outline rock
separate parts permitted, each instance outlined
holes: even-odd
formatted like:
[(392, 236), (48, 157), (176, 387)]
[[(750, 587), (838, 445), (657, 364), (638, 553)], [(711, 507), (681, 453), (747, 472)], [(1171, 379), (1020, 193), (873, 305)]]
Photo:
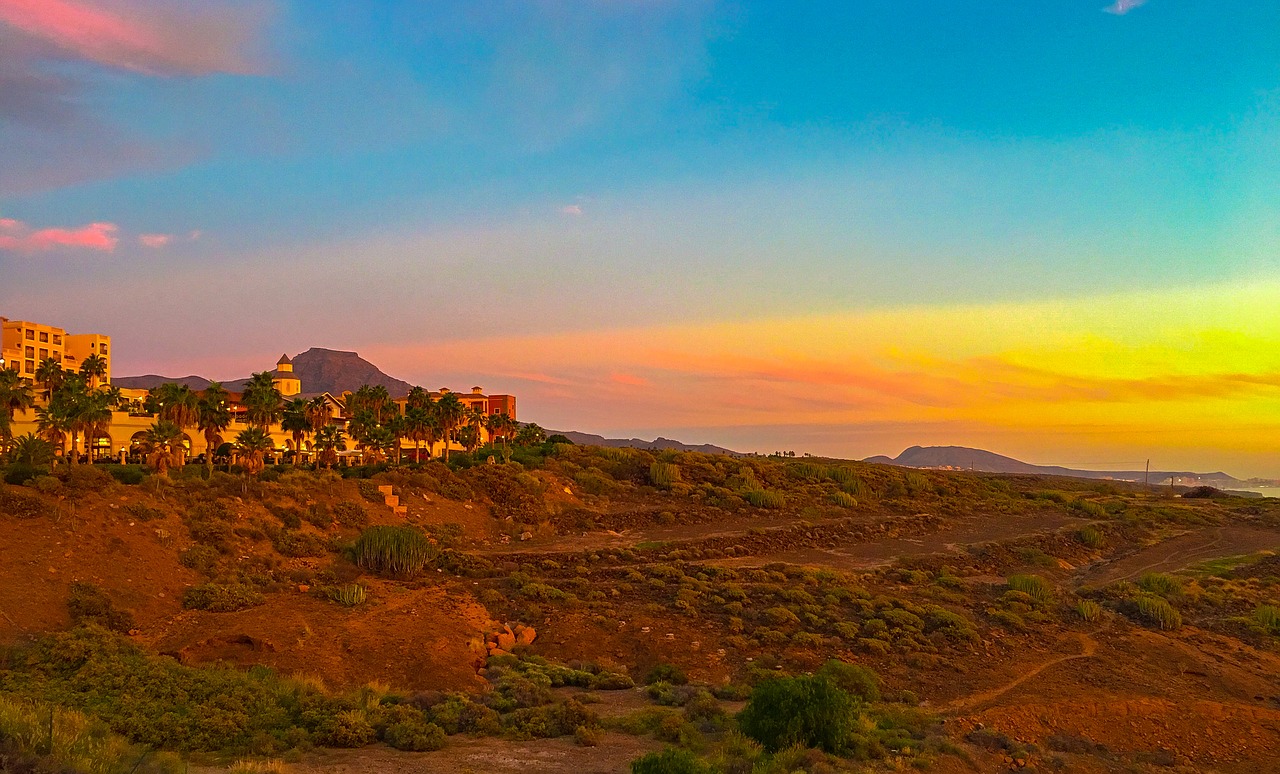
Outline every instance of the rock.
[(520, 540), (525, 541), (531, 540), (533, 536), (530, 531), (525, 531), (521, 533)]
[(310, 591), (310, 586), (306, 584), (300, 584), (298, 587), (298, 591), (301, 593), (306, 593)]
[(531, 627), (517, 626), (516, 633), (516, 642), (521, 645), (531, 645), (537, 637), (537, 633), (535, 629)]
[(509, 651), (516, 645), (516, 638), (513, 634), (506, 632), (502, 632), (497, 635), (497, 647), (505, 651)]
[(501, 656), (510, 655), (509, 651), (504, 650), (497, 648), (491, 650), (489, 656)]

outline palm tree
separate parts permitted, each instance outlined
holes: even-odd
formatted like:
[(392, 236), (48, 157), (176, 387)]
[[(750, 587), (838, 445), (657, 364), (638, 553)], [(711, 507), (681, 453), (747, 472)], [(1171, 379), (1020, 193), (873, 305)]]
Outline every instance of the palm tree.
[(274, 443), (265, 429), (258, 427), (252, 427), (240, 432), (237, 436), (235, 443), (235, 449), (240, 454), (243, 466), (247, 475), (256, 475), (262, 472), (265, 466), (265, 455), (274, 449)]
[(92, 462), (96, 439), (107, 434), (112, 420), (111, 401), (111, 393), (105, 390), (100, 389), (89, 392), (85, 395), (76, 413), (78, 422), (84, 434), (85, 446), (90, 462)]
[(53, 446), (47, 441), (30, 433), (14, 439), (9, 460), (15, 464), (38, 468), (50, 465), (53, 459)]
[(206, 449), (205, 454), (206, 469), (211, 473), (213, 469), (213, 459), (217, 445), (221, 443), (221, 434), (231, 423), (231, 415), (227, 403), (229, 394), (219, 382), (212, 382), (202, 391), (197, 404), (197, 417), (196, 426), (204, 435)]
[[(165, 383), (149, 391), (146, 404), (147, 409), (156, 415), (158, 419), (173, 423), (184, 432), (188, 428), (197, 426), (200, 418), (199, 395), (193, 391), (186, 384)], [(185, 451), (178, 464), (185, 464)], [(175, 460), (179, 459), (176, 455)]]
[(408, 392), (406, 402), (407, 408), (426, 408), (433, 402), (430, 393), (420, 386), (415, 386)]
[(51, 404), (36, 408), (37, 430), (39, 437), (58, 449), (63, 460), (67, 461), (66, 441), (68, 435), (71, 431), (72, 419), (67, 415), (63, 406)]
[(534, 446), (542, 443), (545, 439), (545, 432), (541, 427), (534, 423), (530, 423), (522, 427), (515, 436), (515, 444), (522, 446)]
[(494, 414), (488, 418), (488, 426), (492, 436), (501, 436), (503, 441), (504, 455), (508, 453), (508, 443), (517, 424), (508, 414)]
[(359, 445), (362, 452), (362, 463), (367, 464), (377, 464), (385, 460), (388, 452), (396, 441), (390, 429), (382, 425), (376, 425), (369, 429), (358, 440)]
[(17, 411), (25, 411), (33, 407), (35, 398), (30, 386), (12, 369), (0, 368), (0, 451), (6, 450), (11, 439), (11, 426)]
[(85, 381), (77, 372), (63, 373), (61, 384), (52, 391), (46, 409), (46, 416), (54, 416), (63, 421), (65, 425), (62, 432), (70, 434), (70, 453), (67, 459), (72, 464), (76, 463), (78, 456), (78, 440), (81, 433), (87, 434), (92, 432), (90, 425), (102, 422), (99, 414), (90, 415), (95, 408), (92, 394), (88, 389)]
[(44, 387), (44, 396), (46, 401), (52, 400), (53, 391), (61, 386), (66, 374), (59, 359), (49, 357), (40, 361), (35, 372), (35, 379)]
[[(420, 462), (421, 450), (421, 443), (425, 440), (434, 439), (434, 432), (432, 428), (435, 419), (431, 411), (424, 406), (409, 404), (402, 420), (405, 436), (414, 441), (415, 445), (415, 461)], [(428, 450), (430, 457), (430, 446)]]
[(444, 442), (444, 460), (447, 464), (449, 458), (449, 444), (455, 430), (462, 420), (466, 410), (456, 394), (450, 392), (442, 396), (436, 403), (436, 414), (439, 420), (440, 427)]
[(170, 420), (158, 420), (142, 435), (142, 450), (147, 456), (148, 463), (156, 472), (158, 476), (167, 478), (169, 468), (184, 456), (182, 442), (183, 432), (180, 426)]
[(317, 453), (317, 466), (322, 462), (330, 468), (337, 463), (337, 452), (347, 450), (346, 440), (342, 428), (336, 425), (329, 424), (318, 428), (315, 432), (313, 440), (313, 447)]
[(297, 465), (302, 455), (302, 445), (310, 426), (307, 414), (309, 403), (305, 398), (295, 398), (284, 406), (281, 425), (283, 430), (291, 433), (294, 446), (293, 465)]
[(469, 453), (473, 453), (480, 444), (480, 433), (474, 425), (468, 425), (459, 429), (457, 433), (457, 440), (464, 448)]
[(79, 371), (80, 375), (84, 377), (88, 383), (91, 390), (97, 388), (99, 384), (99, 379), (105, 379), (108, 371), (108, 367), (106, 359), (97, 354), (91, 354), (82, 361)]
[(271, 372), (261, 372), (252, 374), (243, 391), (242, 402), (247, 410), (247, 419), (250, 424), (265, 431), (272, 425), (280, 420), (282, 395), (275, 385)]
[(385, 422), (383, 426), (390, 434), (393, 440), (394, 461), (397, 466), (401, 463), (402, 440), (407, 436), (408, 432), (406, 417), (398, 414), (393, 416)]

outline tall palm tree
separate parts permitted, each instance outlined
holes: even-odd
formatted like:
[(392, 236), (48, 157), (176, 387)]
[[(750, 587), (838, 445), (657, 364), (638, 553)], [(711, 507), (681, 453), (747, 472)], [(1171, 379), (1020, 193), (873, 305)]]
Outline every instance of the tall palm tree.
[(0, 452), (6, 451), (11, 440), (11, 428), (16, 412), (29, 410), (34, 406), (35, 396), (27, 382), (18, 375), (17, 371), (6, 368), (0, 368)]
[(144, 431), (141, 446), (149, 464), (158, 476), (167, 478), (170, 467), (184, 457), (182, 442), (183, 432), (180, 426), (170, 420), (157, 420), (148, 430)]
[(422, 442), (430, 437), (431, 430), (429, 425), (435, 421), (429, 409), (421, 405), (415, 405), (409, 404), (402, 420), (405, 436), (415, 442), (415, 460), (420, 462)]
[(322, 463), (331, 468), (338, 461), (337, 452), (347, 450), (346, 440), (342, 428), (336, 425), (330, 424), (318, 428), (315, 432), (313, 440), (313, 447), (317, 453), (317, 466)]
[(462, 421), (466, 410), (456, 394), (450, 392), (442, 396), (436, 403), (436, 410), (444, 443), (443, 457), (446, 464), (449, 459), (449, 445), (454, 432)]
[(530, 423), (520, 428), (515, 437), (515, 444), (522, 446), (534, 446), (544, 442), (546, 436), (545, 432), (541, 427), (534, 423)]
[(84, 435), (84, 443), (90, 463), (92, 462), (95, 448), (95, 440), (107, 434), (112, 420), (111, 401), (111, 393), (102, 389), (96, 389), (89, 392), (85, 395), (76, 413), (78, 422)]
[(57, 358), (49, 357), (40, 361), (35, 372), (35, 379), (44, 387), (44, 397), (46, 401), (52, 400), (53, 391), (63, 384), (66, 374), (61, 363)]
[(72, 418), (67, 415), (64, 406), (51, 404), (36, 408), (37, 430), (39, 437), (58, 449), (64, 462), (67, 462), (67, 438), (71, 430)]
[(430, 393), (420, 386), (413, 386), (407, 394), (407, 408), (426, 408), (433, 402)]
[[(175, 383), (165, 383), (149, 391), (147, 402), (147, 409), (156, 414), (158, 419), (170, 422), (176, 425), (184, 432), (189, 428), (197, 426), (200, 418), (199, 395), (186, 386)], [(178, 465), (185, 464), (185, 449), (182, 455), (174, 455), (174, 460), (179, 460)]]
[(274, 449), (274, 444), (267, 431), (259, 427), (252, 427), (240, 432), (237, 436), (235, 443), (236, 451), (240, 454), (243, 466), (247, 475), (256, 475), (262, 472), (265, 466), (265, 455)]
[(406, 417), (402, 415), (397, 414), (390, 417), (383, 425), (393, 439), (393, 445), (394, 461), (397, 466), (401, 463), (402, 440), (407, 436), (408, 432)]
[(247, 419), (250, 424), (265, 431), (280, 420), (282, 412), (281, 405), (283, 398), (279, 390), (275, 385), (271, 372), (261, 372), (252, 374), (243, 391), (242, 402), (247, 410)]
[(491, 437), (496, 437), (500, 435), (503, 441), (504, 453), (507, 453), (509, 449), (508, 444), (511, 437), (517, 424), (509, 415), (500, 413), (492, 415), (488, 418), (487, 423), (491, 433)]
[(302, 455), (302, 445), (310, 428), (307, 413), (309, 403), (305, 398), (295, 398), (284, 406), (281, 424), (282, 430), (291, 433), (294, 446), (293, 465), (297, 465)]
[(196, 426), (204, 435), (206, 449), (205, 454), (206, 469), (211, 473), (213, 469), (213, 460), (216, 448), (221, 442), (221, 433), (232, 424), (228, 402), (229, 394), (219, 382), (212, 382), (202, 391), (197, 404), (197, 417)]
[(362, 463), (367, 464), (377, 464), (386, 460), (387, 454), (396, 442), (391, 430), (387, 427), (382, 425), (376, 425), (366, 431), (364, 435), (357, 439), (362, 453)]
[(91, 390), (97, 389), (100, 379), (105, 379), (108, 371), (108, 367), (106, 359), (97, 354), (91, 354), (82, 361), (79, 370), (80, 375), (84, 377), (88, 383)]

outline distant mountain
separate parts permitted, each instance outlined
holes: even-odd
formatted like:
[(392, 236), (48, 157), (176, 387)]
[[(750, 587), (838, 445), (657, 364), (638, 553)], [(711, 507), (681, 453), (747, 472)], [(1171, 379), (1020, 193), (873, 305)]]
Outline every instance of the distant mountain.
[(954, 446), (924, 447), (914, 446), (907, 449), (895, 458), (880, 455), (867, 458), (866, 462), (921, 468), (969, 470), (994, 473), (1048, 475), (1141, 482), (1147, 480), (1153, 484), (1167, 482), (1172, 478), (1180, 483), (1192, 481), (1220, 486), (1242, 485), (1246, 483), (1223, 472), (1201, 473), (1186, 471), (1110, 471), (1095, 471), (1031, 464), (985, 450)]
[(636, 438), (626, 439), (606, 438), (602, 436), (573, 431), (544, 430), (548, 436), (557, 434), (565, 436), (576, 444), (620, 448), (633, 448), (651, 450), (670, 450), (689, 451), (713, 454), (725, 454), (733, 456), (745, 456), (740, 453), (710, 444), (693, 445), (670, 439), (659, 437), (651, 441)]
[(175, 383), (185, 385), (194, 390), (203, 390), (212, 382), (200, 376), (191, 375), (183, 377), (168, 377), (152, 374), (148, 375), (127, 377), (113, 377), (111, 381), (112, 385), (124, 389), (150, 389), (165, 383)]
[[(340, 351), (314, 347), (292, 358), (294, 372), (301, 381), (304, 394), (327, 392), (338, 395), (345, 391), (355, 391), (365, 384), (385, 387), (394, 398), (407, 394), (412, 385), (402, 380), (389, 376), (354, 352)], [(155, 375), (113, 378), (111, 383), (122, 388), (150, 389), (168, 382), (177, 382), (198, 390), (207, 387), (211, 380), (196, 376), (175, 378)], [(241, 391), (248, 381), (248, 377), (224, 382), (222, 386), (231, 391)]]

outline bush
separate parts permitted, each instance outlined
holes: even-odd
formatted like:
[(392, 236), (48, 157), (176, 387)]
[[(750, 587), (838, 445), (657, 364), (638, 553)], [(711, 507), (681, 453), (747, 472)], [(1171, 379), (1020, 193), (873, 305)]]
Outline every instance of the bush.
[(420, 530), (407, 526), (384, 526), (371, 527), (363, 531), (352, 547), (352, 560), (364, 569), (377, 573), (406, 577), (412, 577), (421, 572), (438, 553), (436, 548)]
[(686, 685), (688, 681), (686, 674), (679, 667), (670, 664), (662, 663), (651, 669), (647, 676), (645, 681), (646, 685), (650, 685), (660, 682), (664, 682), (673, 685)]
[(816, 747), (835, 754), (843, 753), (854, 742), (858, 705), (856, 699), (825, 676), (767, 679), (756, 686), (746, 706), (738, 716), (739, 726), (743, 733), (759, 742), (771, 753), (797, 744), (807, 747)]
[(1006, 581), (1011, 590), (1027, 594), (1033, 600), (1038, 603), (1045, 603), (1052, 599), (1054, 592), (1053, 586), (1042, 577), (1034, 575), (1012, 575)]
[(1162, 630), (1170, 631), (1180, 628), (1182, 621), (1179, 612), (1164, 598), (1151, 595), (1142, 595), (1135, 601), (1138, 614), (1143, 620), (1152, 625), (1158, 626)]
[(26, 482), (26, 485), (30, 486), (43, 494), (50, 495), (57, 495), (62, 489), (62, 481), (56, 477), (49, 475), (39, 475)]
[(28, 481), (36, 477), (47, 473), (47, 468), (41, 468), (27, 464), (15, 463), (7, 467), (4, 474), (3, 479), (6, 483), (14, 485), (23, 485)]
[(128, 611), (118, 610), (102, 590), (95, 585), (79, 582), (71, 583), (67, 603), (68, 609), (73, 625), (95, 624), (112, 631), (126, 633), (134, 627), (133, 617)]
[(742, 495), (750, 504), (756, 507), (770, 509), (776, 509), (784, 507), (786, 502), (785, 495), (781, 492), (769, 490), (757, 489), (743, 491)]
[(1101, 617), (1102, 613), (1102, 609), (1099, 604), (1090, 600), (1082, 600), (1076, 605), (1075, 610), (1083, 621), (1091, 623), (1098, 621)]
[(364, 527), (368, 522), (368, 514), (364, 507), (356, 503), (343, 501), (336, 504), (333, 509), (333, 518), (343, 527), (351, 528)]
[(125, 485), (136, 485), (141, 484), (146, 477), (147, 473), (144, 467), (140, 465), (125, 465), (121, 466), (110, 466), (108, 469), (109, 474), (118, 482)]
[(354, 607), (363, 603), (367, 597), (367, 590), (363, 585), (357, 584), (349, 584), (332, 588), (328, 590), (327, 595), (332, 601), (347, 607)]
[(1275, 634), (1280, 634), (1280, 607), (1269, 605), (1261, 605), (1255, 609), (1253, 616), (1254, 621), (1270, 633)]
[(211, 546), (201, 544), (197, 544), (179, 553), (179, 563), (183, 566), (211, 576), (221, 555), (217, 549)]
[(369, 722), (366, 713), (360, 710), (346, 710), (328, 718), (317, 731), (318, 742), (328, 746), (346, 748), (362, 747), (372, 742), (376, 736), (376, 731)]
[(668, 489), (675, 483), (680, 480), (680, 470), (678, 466), (672, 463), (656, 462), (650, 466), (649, 473), (650, 482), (659, 488)]
[(595, 725), (582, 725), (575, 729), (574, 736), (576, 744), (583, 747), (595, 747), (604, 741), (605, 733), (603, 729)]
[(830, 498), (832, 503), (840, 507), (849, 508), (857, 507), (858, 501), (854, 496), (842, 491), (838, 491), (831, 494)]
[(49, 508), (44, 499), (37, 495), (17, 490), (5, 488), (0, 488), (0, 515), (9, 516), (20, 519), (29, 519), (42, 517), (49, 513)]
[(1077, 531), (1076, 536), (1080, 543), (1091, 548), (1099, 548), (1105, 543), (1105, 537), (1099, 530), (1093, 527), (1084, 527)]
[(685, 750), (669, 748), (659, 753), (655, 751), (633, 761), (631, 765), (632, 774), (711, 774), (711, 769), (702, 763), (691, 753)]
[(1138, 580), (1138, 586), (1145, 591), (1166, 598), (1180, 596), (1182, 589), (1182, 584), (1179, 579), (1162, 573), (1146, 573)]
[(260, 605), (265, 602), (265, 597), (252, 586), (241, 584), (223, 584), (207, 583), (187, 590), (183, 598), (183, 607), (190, 609), (198, 609), (213, 612), (232, 612)]
[(286, 557), (322, 557), (328, 555), (331, 551), (328, 541), (316, 535), (287, 529), (283, 529), (273, 535), (272, 542), (277, 552)]
[(417, 718), (405, 718), (388, 726), (383, 734), (383, 740), (392, 747), (401, 750), (418, 752), (440, 750), (446, 745), (446, 734), (440, 726), (426, 721), (422, 716)]
[(830, 660), (817, 672), (818, 676), (827, 678), (837, 687), (860, 699), (865, 702), (872, 702), (880, 700), (879, 677), (869, 668), (836, 660)]

